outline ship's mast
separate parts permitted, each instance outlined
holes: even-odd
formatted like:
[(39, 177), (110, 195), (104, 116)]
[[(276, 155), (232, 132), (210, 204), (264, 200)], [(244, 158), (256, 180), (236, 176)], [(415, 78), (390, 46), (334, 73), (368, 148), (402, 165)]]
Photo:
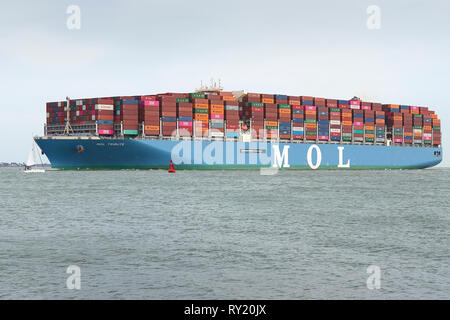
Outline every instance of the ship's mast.
[(64, 134), (69, 136), (71, 131), (73, 134), (73, 130), (70, 124), (70, 98), (68, 97), (66, 97), (67, 104), (66, 107), (67, 108), (66, 115), (66, 125), (64, 130)]

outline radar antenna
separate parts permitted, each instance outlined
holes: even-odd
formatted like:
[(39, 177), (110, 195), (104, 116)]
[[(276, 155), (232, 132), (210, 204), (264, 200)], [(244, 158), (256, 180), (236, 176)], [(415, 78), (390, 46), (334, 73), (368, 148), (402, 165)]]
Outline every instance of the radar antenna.
[(219, 78), (218, 83), (212, 78), (211, 78), (210, 82), (210, 86), (204, 85), (202, 80), (201, 83), (200, 88), (198, 88), (194, 91), (196, 92), (201, 93), (209, 93), (220, 92), (224, 89), (221, 84), (221, 80)]

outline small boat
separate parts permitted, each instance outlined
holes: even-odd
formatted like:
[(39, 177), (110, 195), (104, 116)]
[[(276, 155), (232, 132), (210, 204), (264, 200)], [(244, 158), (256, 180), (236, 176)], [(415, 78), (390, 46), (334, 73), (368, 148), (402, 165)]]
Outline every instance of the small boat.
[(32, 147), (32, 148), (29, 153), (27, 161), (25, 164), (24, 172), (27, 173), (45, 173), (45, 171), (42, 160), (39, 153), (39, 157), (41, 164), (40, 168), (36, 162), (36, 155), (35, 157), (36, 151), (35, 147), (35, 143), (33, 140)]

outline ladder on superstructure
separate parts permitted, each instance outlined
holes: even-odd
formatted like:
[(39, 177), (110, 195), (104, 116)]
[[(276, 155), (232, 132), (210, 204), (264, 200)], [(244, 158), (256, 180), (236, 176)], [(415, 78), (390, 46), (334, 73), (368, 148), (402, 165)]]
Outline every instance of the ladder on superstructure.
[(64, 135), (70, 135), (71, 132), (73, 134), (74, 132), (70, 124), (70, 98), (68, 97), (66, 97), (67, 104), (66, 107), (67, 108), (66, 115), (66, 123), (64, 131)]

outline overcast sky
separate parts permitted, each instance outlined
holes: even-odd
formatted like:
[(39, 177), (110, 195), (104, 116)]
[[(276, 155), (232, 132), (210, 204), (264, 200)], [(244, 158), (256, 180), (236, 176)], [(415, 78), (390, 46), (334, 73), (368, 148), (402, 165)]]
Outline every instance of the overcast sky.
[[(199, 86), (201, 80), (220, 78), (226, 90), (237, 90), (348, 99), (356, 95), (367, 101), (423, 106), (427, 106), (436, 111), (442, 120), (444, 154), (450, 145), (446, 127), (450, 120), (448, 104), (450, 67), (450, 0), (423, 1), (406, 0), (276, 1), (185, 1), (176, 0), (154, 1), (62, 1), (29, 1), (15, 0), (2, 3), (0, 9), (0, 75), (1, 79), (0, 134), (0, 161), (25, 161), (30, 147), (32, 134), (42, 134), (45, 120), (45, 102), (87, 97), (192, 91)], [(78, 5), (81, 11), (80, 29), (67, 29), (68, 5)], [(380, 29), (369, 29), (367, 7), (377, 5), (381, 11)], [(450, 165), (450, 159), (444, 155), (444, 165)]]

